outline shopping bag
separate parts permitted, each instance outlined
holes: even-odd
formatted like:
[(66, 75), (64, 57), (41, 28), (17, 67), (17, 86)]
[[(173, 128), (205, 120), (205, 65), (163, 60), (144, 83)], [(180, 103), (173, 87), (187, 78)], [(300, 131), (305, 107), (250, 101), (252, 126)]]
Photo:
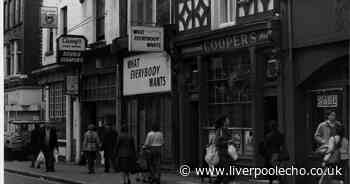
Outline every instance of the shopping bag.
[(228, 144), (228, 153), (231, 157), (233, 160), (237, 160), (238, 158), (238, 154), (236, 148), (235, 149), (234, 145), (230, 144), (229, 146)]
[(41, 150), (37, 157), (35, 164), (35, 167), (39, 167), (42, 163), (43, 165), (45, 161), (45, 159), (44, 155), (42, 151)]
[(218, 164), (219, 162), (219, 157), (218, 153), (216, 149), (216, 146), (212, 144), (213, 145), (209, 145), (206, 149), (205, 161), (206, 161), (209, 166), (214, 166)]

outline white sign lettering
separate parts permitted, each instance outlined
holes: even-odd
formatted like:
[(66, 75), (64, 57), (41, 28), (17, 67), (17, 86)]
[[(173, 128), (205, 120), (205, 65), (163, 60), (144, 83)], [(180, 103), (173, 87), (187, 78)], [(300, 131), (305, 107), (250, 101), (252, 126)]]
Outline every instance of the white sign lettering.
[(63, 36), (59, 38), (58, 39), (58, 48), (59, 50), (72, 51), (84, 51), (86, 48), (86, 40), (82, 37), (75, 37), (67, 36)]
[(164, 49), (163, 28), (155, 27), (136, 26), (132, 26), (130, 30), (129, 39), (129, 51), (151, 51), (155, 52), (164, 50)]
[(171, 60), (168, 54), (164, 53), (151, 53), (149, 54), (144, 54), (136, 56), (125, 58), (123, 64), (123, 95), (126, 96), (131, 95), (152, 93), (161, 92), (167, 92), (171, 91)]
[(317, 107), (325, 108), (328, 107), (337, 107), (338, 103), (338, 96), (336, 95), (318, 95), (317, 98)]

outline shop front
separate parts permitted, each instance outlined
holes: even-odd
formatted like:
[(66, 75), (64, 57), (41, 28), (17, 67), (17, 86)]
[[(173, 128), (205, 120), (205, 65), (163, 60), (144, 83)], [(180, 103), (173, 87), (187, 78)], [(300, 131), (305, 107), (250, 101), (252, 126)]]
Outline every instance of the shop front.
[(123, 65), (123, 116), (124, 121), (122, 123), (128, 126), (129, 133), (134, 136), (138, 150), (143, 145), (147, 134), (153, 124), (158, 124), (164, 135), (164, 146), (162, 150), (162, 162), (164, 166), (171, 166), (174, 162), (174, 146), (173, 142), (175, 141), (173, 130), (173, 112), (171, 74), (171, 60), (169, 55), (165, 52), (157, 52), (155, 53), (141, 54), (123, 58)]
[[(229, 129), (240, 155), (240, 163), (250, 165), (259, 164), (260, 160), (256, 152), (258, 144), (262, 141), (265, 123), (265, 119), (278, 121), (278, 102), (279, 97), (278, 84), (279, 55), (278, 57), (279, 43), (278, 22), (261, 22), (253, 25), (235, 26), (219, 30), (188, 36), (178, 37), (175, 42), (178, 54), (177, 61), (179, 74), (177, 74), (177, 84), (179, 119), (179, 139), (180, 137), (179, 148), (180, 163), (184, 163), (194, 166), (202, 165), (205, 146), (214, 130), (213, 125), (216, 120), (223, 116), (227, 116), (230, 121)], [(272, 108), (265, 109), (266, 105)]]
[[(344, 127), (345, 138), (349, 139), (349, 64), (348, 45), (345, 41), (332, 44), (319, 46), (306, 49), (301, 49), (296, 53), (297, 63), (300, 64), (298, 67), (302, 67), (305, 69), (300, 69), (297, 78), (302, 79), (305, 75), (305, 80), (301, 82), (297, 89), (297, 113), (304, 114), (296, 123), (296, 127), (298, 131), (298, 139), (303, 139), (302, 143), (299, 140), (296, 152), (298, 164), (302, 167), (320, 167), (320, 159), (315, 152), (318, 146), (314, 138), (314, 135), (319, 124), (327, 120), (330, 112), (336, 112), (336, 120), (340, 122)], [(348, 166), (343, 171), (345, 183), (349, 183), (349, 171)], [(299, 178), (301, 181), (316, 182), (317, 177), (306, 177), (304, 178)], [(309, 64), (301, 64), (305, 61), (304, 59), (311, 59)], [(318, 63), (318, 66), (309, 66), (314, 63)], [(305, 74), (310, 72), (310, 76)], [(345, 154), (343, 158), (347, 157)]]

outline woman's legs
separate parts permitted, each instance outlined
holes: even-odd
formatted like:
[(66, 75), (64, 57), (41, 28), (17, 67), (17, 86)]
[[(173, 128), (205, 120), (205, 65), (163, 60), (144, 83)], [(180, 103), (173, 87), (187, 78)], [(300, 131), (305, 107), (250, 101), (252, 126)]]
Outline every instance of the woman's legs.
[(89, 173), (93, 173), (95, 172), (94, 169), (94, 164), (96, 157), (96, 152), (92, 151), (88, 151), (90, 152), (87, 152), (88, 160), (88, 167)]

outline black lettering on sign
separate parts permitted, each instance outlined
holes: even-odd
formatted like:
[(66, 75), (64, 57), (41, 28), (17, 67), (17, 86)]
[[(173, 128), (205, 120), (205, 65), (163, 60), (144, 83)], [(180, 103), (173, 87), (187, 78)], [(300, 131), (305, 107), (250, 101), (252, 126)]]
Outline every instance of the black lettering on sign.
[(166, 86), (166, 77), (164, 76), (161, 76), (159, 77), (150, 78), (149, 81), (149, 86), (152, 87), (159, 87)]

